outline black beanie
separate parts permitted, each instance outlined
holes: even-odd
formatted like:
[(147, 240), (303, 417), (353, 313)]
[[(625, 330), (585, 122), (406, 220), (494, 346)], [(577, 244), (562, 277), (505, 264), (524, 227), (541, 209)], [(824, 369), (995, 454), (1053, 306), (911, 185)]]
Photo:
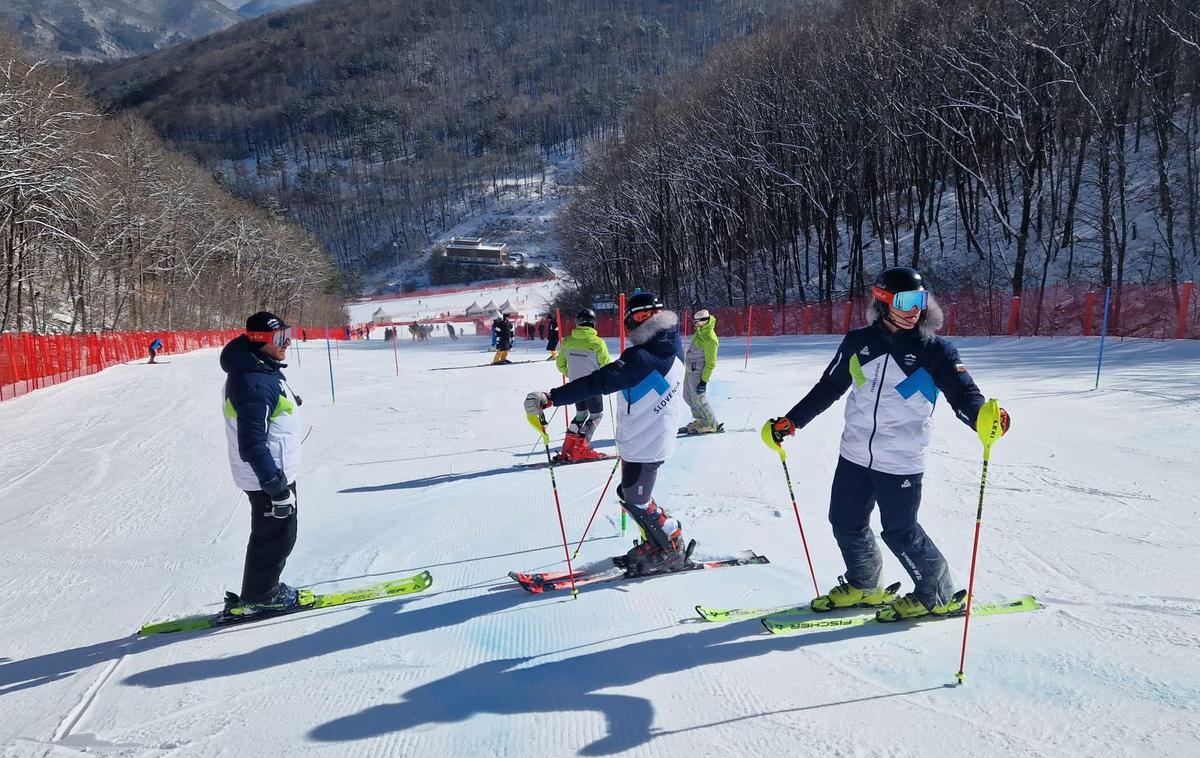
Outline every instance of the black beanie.
[[(246, 332), (267, 333), (286, 328), (288, 325), (281, 319), (269, 312), (265, 311), (260, 311), (249, 317), (246, 322)], [(264, 345), (267, 341), (262, 341), (251, 338), (251, 343), (257, 345)]]

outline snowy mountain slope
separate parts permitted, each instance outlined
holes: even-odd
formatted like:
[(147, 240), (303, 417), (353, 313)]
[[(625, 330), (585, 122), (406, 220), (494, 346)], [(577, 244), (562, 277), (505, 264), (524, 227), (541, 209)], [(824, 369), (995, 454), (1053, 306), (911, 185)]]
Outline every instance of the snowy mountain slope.
[[(1049, 606), (1035, 615), (973, 621), (965, 688), (947, 688), (957, 665), (960, 622), (769, 638), (756, 623), (692, 624), (692, 605), (773, 604), (805, 599), (812, 591), (777, 459), (749, 432), (683, 441), (662, 472), (656, 494), (708, 557), (753, 547), (773, 564), (588, 589), (577, 600), (526, 595), (505, 579), (509, 569), (560, 568), (563, 558), (547, 473), (511, 467), (543, 459), (519, 407), (525, 392), (559, 382), (547, 363), (435, 373), (429, 368), (486, 362), (486, 340), (399, 342), (399, 377), (390, 344), (378, 340), (341, 345), (332, 357), (338, 401), (331, 403), (325, 346), (308, 342), (290, 361), (288, 380), (303, 399), (305, 473), (300, 479), (301, 536), (284, 578), (329, 588), (430, 568), (436, 584), (421, 596), (307, 614), (214, 633), (135, 640), (129, 634), (146, 620), (208, 608), (239, 581), (247, 528), (244, 496), (230, 483), (218, 399), (222, 378), (215, 349), (170, 358), (167, 366), (126, 365), (0, 404), (0, 751), (7, 755), (243, 755), (250, 741), (280, 755), (718, 755), (766, 753), (855, 755), (1195, 755), (1200, 748), (1200, 602), (1191, 565), (1200, 543), (1195, 452), (1200, 446), (1200, 343), (1110, 342), (1100, 391), (1093, 392), (1094, 340), (969, 339), (958, 342), (975, 378), (1013, 413), (1013, 429), (993, 452), (977, 588), (982, 599), (1032, 591)], [(730, 428), (753, 427), (791, 407), (828, 363), (836, 338), (756, 339), (748, 372), (741, 368), (740, 346), (726, 343), (710, 391), (716, 410)], [(921, 518), (965, 583), (979, 474), (979, 441), (943, 407), (938, 410)], [(824, 516), (841, 423), (840, 403), (789, 442), (789, 461), (821, 586), (834, 581), (841, 565)], [(569, 536), (578, 538), (610, 468), (599, 463), (556, 472)], [(579, 561), (592, 562), (627, 549), (611, 490)], [(542, 344), (518, 341), (513, 358), (540, 355)], [(886, 577), (904, 576), (889, 554)]]

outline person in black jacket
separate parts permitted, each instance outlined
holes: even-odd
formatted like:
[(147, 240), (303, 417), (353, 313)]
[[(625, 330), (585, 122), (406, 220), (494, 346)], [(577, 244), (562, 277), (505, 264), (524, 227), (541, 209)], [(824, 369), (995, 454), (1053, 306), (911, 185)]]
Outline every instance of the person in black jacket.
[(558, 325), (554, 315), (550, 315), (548, 321), (547, 351), (551, 353), (547, 360), (557, 360), (557, 349), (560, 337)]
[(496, 327), (497, 340), (496, 351), (492, 363), (493, 365), (502, 364), (508, 364), (512, 363), (508, 358), (508, 354), (512, 348), (514, 339), (514, 326), (510, 320), (509, 314), (502, 314), (501, 318), (497, 320)]
[[(897, 267), (884, 270), (875, 282), (868, 326), (850, 331), (814, 388), (783, 417), (769, 421), (776, 445), (805, 426), (849, 390), (839, 459), (833, 480), (829, 519), (847, 568), (837, 587), (812, 601), (813, 611), (859, 606), (881, 607), (877, 615), (880, 621), (962, 612), (962, 605), (944, 556), (916, 520), (921, 498), (925, 454), (933, 424), (932, 417), (938, 395), (944, 393), (959, 419), (973, 429), (984, 398), (951, 343), (935, 334), (942, 321), (941, 311), (914, 268)], [(915, 590), (899, 599), (879, 584), (883, 564), (870, 524), (871, 513), (878, 502), (884, 541), (913, 580)], [(1008, 413), (1001, 409), (1001, 433), (1008, 430)]]
[(292, 330), (279, 318), (266, 311), (254, 314), (246, 321), (246, 332), (230, 341), (221, 352), (220, 363), (227, 376), (224, 389), (224, 409), (230, 465), (235, 483), (247, 493), (251, 507), (251, 532), (247, 548), (240, 596), (227, 593), (226, 611), (238, 615), (291, 608), (298, 602), (298, 591), (279, 580), (297, 538), (296, 499), (296, 478), (300, 464), (300, 425), (297, 413), (302, 400), (291, 391), (282, 372)]

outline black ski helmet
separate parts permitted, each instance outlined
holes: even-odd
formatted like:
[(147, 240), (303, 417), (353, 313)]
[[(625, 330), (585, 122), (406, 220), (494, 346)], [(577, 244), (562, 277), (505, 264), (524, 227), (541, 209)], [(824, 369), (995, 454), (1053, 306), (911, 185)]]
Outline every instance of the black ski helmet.
[(874, 282), (875, 286), (890, 293), (924, 290), (923, 280), (920, 273), (915, 268), (898, 266), (886, 269), (880, 273)]
[[(892, 295), (908, 292), (926, 292), (921, 274), (913, 267), (898, 266), (885, 269), (876, 278), (872, 291), (872, 309), (877, 319), (881, 318), (899, 327), (892, 319), (888, 306), (892, 301)], [(922, 303), (918, 324), (925, 324), (928, 311), (923, 301)], [(900, 309), (907, 310), (907, 306)]]
[(596, 322), (596, 313), (590, 308), (582, 308), (576, 315), (576, 326), (594, 327)]
[(647, 314), (646, 318), (663, 309), (664, 305), (653, 292), (642, 291), (635, 294), (627, 300), (624, 318), (625, 327), (629, 331), (636, 329), (645, 318), (636, 318), (640, 314)]

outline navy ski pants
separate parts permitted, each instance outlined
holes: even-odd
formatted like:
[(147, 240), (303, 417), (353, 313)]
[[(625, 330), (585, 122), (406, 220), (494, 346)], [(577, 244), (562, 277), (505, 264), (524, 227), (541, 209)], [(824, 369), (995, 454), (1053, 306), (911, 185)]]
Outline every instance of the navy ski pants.
[(923, 474), (894, 475), (878, 472), (839, 457), (832, 487), (829, 519), (846, 565), (845, 579), (856, 588), (872, 588), (879, 585), (882, 569), (882, 558), (871, 529), (870, 518), (875, 505), (879, 505), (883, 540), (912, 578), (918, 598), (928, 607), (947, 602), (954, 593), (954, 587), (945, 558), (917, 521)]

